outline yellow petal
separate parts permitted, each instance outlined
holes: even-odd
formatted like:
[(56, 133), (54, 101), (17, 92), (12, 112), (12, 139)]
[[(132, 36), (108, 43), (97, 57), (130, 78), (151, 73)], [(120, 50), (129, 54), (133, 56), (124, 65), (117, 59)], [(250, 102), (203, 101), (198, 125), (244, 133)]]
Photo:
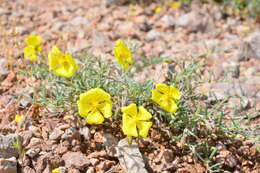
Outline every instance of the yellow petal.
[(104, 122), (104, 118), (100, 112), (98, 111), (94, 111), (96, 112), (93, 112), (87, 115), (86, 120), (87, 123), (92, 124), (102, 124)]
[(112, 116), (112, 101), (108, 100), (106, 101), (105, 102), (98, 105), (98, 110), (102, 113), (105, 118), (108, 118)]
[(35, 61), (37, 58), (36, 52), (34, 47), (32, 46), (26, 46), (24, 49), (24, 57), (30, 61)]
[(114, 50), (114, 55), (120, 65), (126, 70), (128, 69), (130, 65), (132, 65), (133, 61), (132, 63), (132, 54), (131, 52), (123, 41), (123, 40), (120, 39), (116, 41), (116, 44)]
[(181, 2), (174, 2), (172, 3), (168, 6), (175, 8), (179, 8), (181, 6)]
[(151, 112), (150, 114), (143, 106), (139, 106), (139, 110), (137, 118), (139, 120), (144, 120), (142, 121), (149, 120), (152, 118)]
[(26, 40), (24, 40), (27, 45), (37, 47), (35, 46), (39, 46), (41, 43), (41, 36), (36, 34), (33, 34), (29, 35), (29, 36), (24, 39)]
[(22, 115), (17, 114), (15, 117), (15, 122), (18, 123), (23, 119), (24, 119), (24, 117), (26, 116)]
[(139, 134), (139, 136), (143, 137), (147, 137), (150, 127), (151, 129), (152, 123), (152, 122), (139, 121), (137, 125)]
[(136, 128), (136, 124), (134, 120), (128, 115), (127, 114), (123, 114), (123, 122), (122, 127), (123, 133), (127, 136), (131, 136), (138, 137), (137, 129)]
[(77, 104), (78, 106), (79, 115), (83, 117), (85, 117), (90, 113), (92, 109), (92, 105), (84, 102), (84, 100), (78, 100)]
[(86, 92), (81, 96), (79, 96), (87, 102), (94, 103), (100, 103), (107, 100), (110, 100), (111, 97), (110, 94), (109, 94), (102, 89), (100, 88), (93, 88), (95, 89), (91, 89)]
[(62, 54), (59, 50), (57, 46), (53, 46), (52, 49), (52, 50), (48, 55), (49, 69), (52, 70), (56, 69), (59, 65), (59, 58), (63, 57), (62, 56)]
[(159, 7), (158, 6), (155, 10), (155, 13), (158, 13), (156, 14), (160, 13), (162, 9)]
[(179, 109), (178, 108), (176, 104), (173, 100), (169, 100), (171, 101), (161, 101), (159, 105), (164, 109), (169, 112), (173, 113), (177, 113), (175, 112)]
[(170, 86), (170, 93), (172, 97), (176, 100), (179, 100), (181, 98), (182, 94), (179, 90), (179, 89), (176, 88), (172, 86)]
[(160, 93), (156, 90), (152, 90), (152, 99), (155, 103), (159, 104), (163, 96), (164, 95)]
[(168, 94), (170, 91), (170, 87), (168, 85), (161, 83), (160, 83), (156, 85), (156, 90), (160, 91), (161, 93)]
[(54, 169), (53, 168), (52, 173), (60, 173), (60, 169), (58, 168)]
[(127, 114), (134, 118), (135, 117), (137, 116), (137, 108), (136, 104), (130, 104), (129, 106), (123, 107), (122, 106), (121, 111), (125, 114)]
[(176, 104), (173, 99), (168, 100), (163, 98), (164, 94), (162, 94), (155, 90), (152, 90), (152, 100), (159, 105), (165, 110), (169, 112), (174, 113), (176, 112), (178, 108)]

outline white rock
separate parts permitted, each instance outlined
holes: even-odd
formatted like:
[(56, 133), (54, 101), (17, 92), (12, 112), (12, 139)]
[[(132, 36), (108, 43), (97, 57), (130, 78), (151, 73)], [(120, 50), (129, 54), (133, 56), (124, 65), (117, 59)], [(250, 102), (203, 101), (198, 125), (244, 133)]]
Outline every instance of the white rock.
[(120, 140), (117, 147), (117, 151), (118, 157), (120, 164), (124, 170), (128, 173), (148, 173), (148, 172), (145, 168), (144, 159), (143, 161), (142, 155), (140, 152), (137, 144), (133, 142), (130, 146), (128, 143), (128, 142), (127, 138)]
[(86, 18), (79, 16), (78, 16), (74, 18), (70, 21), (70, 24), (75, 25), (85, 25), (89, 24), (88, 18), (87, 20)]

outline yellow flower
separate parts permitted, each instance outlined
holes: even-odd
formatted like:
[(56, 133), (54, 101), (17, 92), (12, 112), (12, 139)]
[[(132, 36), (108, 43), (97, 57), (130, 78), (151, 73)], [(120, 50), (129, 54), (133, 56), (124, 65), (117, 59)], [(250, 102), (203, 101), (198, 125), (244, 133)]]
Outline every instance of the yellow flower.
[(157, 7), (156, 9), (155, 7), (155, 13), (157, 14), (161, 12), (162, 8), (161, 7)]
[(126, 70), (128, 69), (130, 65), (132, 65), (133, 61), (132, 63), (132, 54), (131, 52), (123, 41), (123, 40), (120, 39), (116, 41), (116, 44), (114, 50), (114, 55), (117, 60), (122, 67)]
[(130, 104), (129, 106), (123, 107), (121, 109), (123, 113), (123, 124), (122, 129), (124, 134), (128, 136), (132, 136), (136, 137), (140, 136), (143, 137), (147, 137), (149, 129), (151, 128), (152, 124), (152, 122), (147, 121), (149, 120), (153, 117), (152, 116), (143, 106), (140, 106), (137, 108), (136, 104)]
[(176, 102), (176, 100), (178, 100), (181, 98), (182, 94), (178, 89), (172, 86), (169, 86), (165, 84), (160, 83), (156, 85), (156, 89), (154, 90), (152, 90), (152, 100), (158, 104), (164, 109), (169, 112), (174, 113), (176, 112), (178, 108)]
[(99, 88), (94, 88), (96, 89), (91, 89), (88, 91), (84, 93), (80, 94), (80, 98), (77, 102), (79, 112), (80, 116), (84, 117), (86, 118), (86, 122), (90, 124), (102, 124), (104, 120), (104, 118), (108, 118), (112, 116), (112, 104), (111, 97), (108, 93), (103, 90)]
[(33, 34), (29, 35), (29, 36), (25, 38), (24, 43), (25, 41), (26, 45), (28, 45), (36, 47), (41, 45), (41, 36), (36, 34)]
[(58, 168), (56, 168), (52, 170), (52, 173), (60, 173), (60, 169)]
[(31, 61), (35, 61), (37, 57), (38, 56), (39, 56), (42, 51), (41, 39), (40, 35), (34, 34), (33, 34), (29, 35), (29, 36), (25, 38), (24, 42), (25, 42), (27, 46), (24, 49), (24, 57), (29, 60)]
[(73, 76), (76, 72), (78, 68), (78, 67), (75, 61), (72, 57), (72, 56), (68, 54), (64, 54), (61, 52), (60, 51), (57, 46), (53, 46), (52, 49), (52, 50), (48, 55), (49, 66), (49, 70), (52, 70), (56, 75), (69, 78), (69, 77)]
[(169, 5), (169, 6), (175, 8), (179, 8), (181, 6), (181, 2), (174, 2), (170, 4)]
[(24, 119), (24, 117), (26, 116), (17, 114), (16, 116), (15, 114), (15, 122), (18, 123), (23, 119)]

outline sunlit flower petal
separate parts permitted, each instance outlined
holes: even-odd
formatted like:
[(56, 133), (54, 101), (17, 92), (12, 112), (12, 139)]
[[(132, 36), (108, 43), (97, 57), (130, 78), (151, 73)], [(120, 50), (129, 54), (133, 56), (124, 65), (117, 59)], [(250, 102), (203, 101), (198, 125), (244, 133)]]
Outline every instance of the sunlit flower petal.
[(15, 122), (18, 123), (23, 119), (24, 119), (24, 117), (26, 116), (22, 115), (17, 114), (15, 117)]
[(28, 37), (26, 37), (24, 41), (27, 45), (36, 47), (41, 45), (41, 36), (37, 34), (33, 34), (29, 35)]
[(137, 118), (138, 120), (147, 121), (145, 120), (150, 120), (152, 117), (151, 113), (146, 110), (143, 106), (139, 106), (139, 112)]
[(141, 137), (147, 137), (150, 127), (151, 129), (152, 123), (153, 122), (149, 122), (142, 121), (138, 122), (137, 126), (139, 131), (138, 132)]
[(98, 104), (98, 109), (102, 114), (102, 116), (103, 114), (105, 118), (108, 118), (112, 116), (112, 101), (108, 100), (107, 101), (102, 103)]
[(64, 54), (61, 52), (60, 51), (57, 46), (53, 46), (52, 49), (52, 51), (48, 54), (49, 68), (49, 69), (53, 71), (56, 75), (69, 78), (69, 77), (73, 76), (76, 72), (78, 68), (78, 67), (75, 61), (72, 57), (72, 56), (68, 54)]
[(132, 54), (131, 52), (123, 41), (123, 40), (120, 39), (116, 41), (116, 44), (114, 50), (114, 55), (120, 65), (126, 70), (131, 66), (133, 62), (132, 58)]
[(102, 124), (104, 122), (104, 118), (100, 112), (98, 111), (93, 112), (89, 113), (86, 117), (86, 122), (90, 124)]
[(60, 173), (60, 168), (55, 168), (57, 169), (53, 169), (52, 172), (53, 173)]
[(165, 85), (167, 84), (160, 83), (156, 85), (156, 90), (162, 92), (160, 93), (166, 94), (170, 92), (169, 90), (170, 90), (169, 86)]
[(177, 109), (178, 111), (178, 105), (177, 107), (176, 101), (180, 99), (182, 95), (182, 93), (176, 88), (172, 86), (169, 86), (165, 84), (157, 84), (155, 88), (157, 89), (153, 90), (152, 91), (152, 100), (159, 105), (165, 110), (172, 113), (176, 113)]
[(121, 108), (123, 113), (127, 114), (131, 116), (137, 116), (137, 108), (136, 104), (130, 104), (129, 106), (123, 107)]
[(37, 52), (35, 51), (35, 47), (31, 46), (26, 46), (24, 49), (24, 57), (30, 61), (32, 61), (32, 62), (36, 60), (37, 58)]
[(79, 99), (77, 102), (79, 112), (80, 116), (85, 117), (87, 122), (90, 124), (99, 124), (103, 123), (104, 119), (104, 118), (108, 118), (112, 116), (112, 105), (111, 96), (101, 88), (96, 88), (94, 89), (90, 89), (90, 90), (86, 92), (81, 94)]
[(132, 118), (128, 115), (127, 114), (123, 114), (123, 122), (122, 129), (124, 134), (128, 136), (131, 136), (138, 137), (137, 128), (136, 129), (136, 124), (133, 118)]
[(148, 122), (152, 117), (152, 115), (142, 106), (137, 107), (136, 104), (130, 104), (129, 106), (123, 107), (121, 109), (123, 113), (123, 124), (122, 129), (124, 134), (128, 136), (132, 136), (136, 137), (140, 136), (142, 137), (146, 137), (151, 126), (152, 126), (152, 122)]

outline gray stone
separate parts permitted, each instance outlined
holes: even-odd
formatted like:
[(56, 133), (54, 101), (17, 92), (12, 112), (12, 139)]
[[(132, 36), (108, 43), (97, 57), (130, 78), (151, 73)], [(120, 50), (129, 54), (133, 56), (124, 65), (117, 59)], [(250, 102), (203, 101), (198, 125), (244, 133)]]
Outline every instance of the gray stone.
[(170, 27), (175, 25), (175, 20), (172, 16), (164, 15), (161, 19), (161, 20), (166, 26)]
[(43, 144), (43, 140), (39, 138), (33, 137), (32, 137), (29, 144), (25, 147), (28, 148), (33, 148), (31, 147), (36, 148)]
[(87, 171), (85, 172), (88, 173), (95, 173), (95, 171), (94, 167), (89, 167)]
[(100, 32), (96, 32), (93, 34), (92, 45), (94, 45), (96, 47), (107, 45), (107, 44), (109, 40), (109, 38), (107, 36)]
[(17, 161), (15, 157), (12, 157), (8, 159), (0, 158), (0, 172), (3, 173), (17, 173)]
[(59, 140), (61, 137), (63, 133), (64, 135), (64, 131), (60, 130), (59, 128), (55, 128), (51, 133), (49, 136), (49, 139), (52, 140)]
[(16, 30), (17, 34), (24, 35), (31, 33), (29, 32), (31, 31), (27, 28), (22, 26), (18, 26), (17, 28), (16, 26)]
[(51, 26), (51, 30), (54, 31), (60, 31), (66, 26), (66, 22), (56, 22)]
[(65, 140), (80, 139), (80, 134), (76, 128), (69, 128), (65, 130), (65, 132), (61, 137), (61, 139)]
[(249, 99), (245, 98), (230, 98), (228, 102), (228, 105), (232, 108), (237, 110), (235, 111), (241, 111), (246, 109), (249, 108), (250, 104), (250, 103)]
[(260, 66), (254, 66), (247, 68), (247, 69), (244, 74), (245, 74), (246, 77), (251, 77), (255, 75), (260, 75)]
[(19, 153), (17, 149), (15, 148), (14, 143), (18, 141), (20, 141), (22, 144), (22, 140), (21, 136), (20, 136), (16, 134), (10, 134), (6, 136), (4, 136), (0, 135), (0, 158), (5, 158), (18, 157), (19, 155)]
[(202, 14), (200, 14), (195, 12), (191, 12), (186, 14), (185, 14), (179, 17), (175, 20), (175, 24), (178, 26), (185, 28), (191, 32), (205, 31), (207, 27), (208, 23), (208, 17)]
[(241, 60), (247, 59), (252, 57), (253, 58), (260, 59), (260, 32), (256, 32), (249, 35), (249, 36), (245, 38), (240, 49), (240, 51), (238, 59)]
[(107, 152), (110, 156), (116, 156), (117, 153), (116, 148), (118, 141), (119, 140), (112, 135), (113, 134), (105, 133), (103, 136), (103, 141), (106, 148)]
[(240, 73), (239, 63), (234, 61), (230, 61), (232, 62), (224, 62), (222, 65), (227, 75), (230, 75), (230, 77), (238, 78)]
[(7, 15), (11, 13), (9, 10), (2, 8), (0, 8), (0, 16), (3, 15)]
[(120, 164), (124, 170), (128, 173), (148, 173), (148, 172), (145, 168), (144, 159), (143, 161), (142, 155), (139, 150), (138, 145), (135, 143), (129, 144), (127, 138), (120, 140), (117, 147), (117, 151), (118, 157)]
[(146, 36), (146, 40), (149, 41), (153, 41), (159, 39), (161, 37), (161, 33), (155, 30), (152, 30), (148, 32)]
[(26, 155), (27, 155), (31, 158), (33, 158), (40, 153), (40, 148), (30, 148), (27, 152), (26, 150)]
[(7, 70), (7, 60), (4, 58), (0, 58), (0, 82), (4, 77), (5, 76), (10, 72)]
[(211, 89), (209, 95), (210, 100), (220, 100), (225, 99), (230, 96), (242, 96), (243, 94), (243, 92), (239, 84), (237, 83), (219, 82), (220, 83), (215, 83), (211, 85)]
[(82, 170), (88, 166), (90, 165), (90, 161), (88, 159), (83, 153), (79, 152), (69, 152), (65, 153), (62, 157), (62, 158), (65, 162), (65, 166), (68, 168), (76, 168)]
[(88, 19), (85, 18), (80, 16), (78, 16), (74, 18), (70, 21), (70, 24), (75, 25), (88, 25), (89, 23)]
[(83, 136), (85, 140), (89, 140), (91, 136), (89, 135), (91, 135), (90, 132), (89, 128), (87, 127), (82, 127), (84, 128), (80, 128), (79, 133)]

